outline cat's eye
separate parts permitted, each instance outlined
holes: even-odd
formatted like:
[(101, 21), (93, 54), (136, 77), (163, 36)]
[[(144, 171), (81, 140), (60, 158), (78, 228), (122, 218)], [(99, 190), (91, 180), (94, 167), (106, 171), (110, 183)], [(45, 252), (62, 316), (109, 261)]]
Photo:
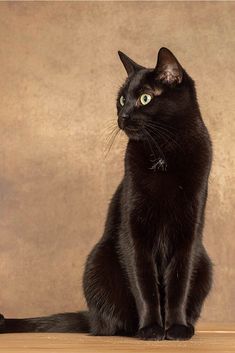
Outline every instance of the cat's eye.
[(125, 102), (125, 97), (123, 96), (121, 96), (119, 101), (120, 101), (121, 106), (124, 106)]
[(149, 94), (145, 93), (140, 96), (140, 101), (142, 105), (146, 105), (152, 100), (152, 96)]

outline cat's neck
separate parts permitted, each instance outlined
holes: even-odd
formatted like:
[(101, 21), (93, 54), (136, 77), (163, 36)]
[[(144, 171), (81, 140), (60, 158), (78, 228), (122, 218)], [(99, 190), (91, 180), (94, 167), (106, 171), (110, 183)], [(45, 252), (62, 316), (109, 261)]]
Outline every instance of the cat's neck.
[(168, 164), (167, 160), (167, 156), (161, 147), (156, 148), (156, 146), (151, 146), (145, 141), (129, 140), (127, 146), (125, 160), (125, 168), (134, 172), (138, 170), (142, 170), (144, 172), (153, 173), (157, 171), (164, 172), (167, 170), (167, 166)]

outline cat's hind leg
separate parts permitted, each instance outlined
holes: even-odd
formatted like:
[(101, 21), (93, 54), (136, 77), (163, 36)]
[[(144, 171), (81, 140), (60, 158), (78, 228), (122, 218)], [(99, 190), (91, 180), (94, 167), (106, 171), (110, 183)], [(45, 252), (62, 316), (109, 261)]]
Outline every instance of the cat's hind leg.
[(97, 245), (90, 254), (87, 262), (84, 277), (84, 291), (90, 314), (90, 331), (92, 335), (106, 336), (123, 334), (121, 335), (134, 335), (138, 327), (138, 318), (134, 300), (129, 288), (124, 272), (119, 262), (114, 244), (112, 239), (107, 239)]
[(197, 255), (197, 260), (193, 272), (190, 287), (187, 304), (186, 314), (187, 316), (187, 323), (193, 327), (200, 316), (200, 315), (204, 301), (208, 294), (211, 288), (212, 284), (212, 265), (210, 260), (204, 248), (203, 247), (198, 256)]

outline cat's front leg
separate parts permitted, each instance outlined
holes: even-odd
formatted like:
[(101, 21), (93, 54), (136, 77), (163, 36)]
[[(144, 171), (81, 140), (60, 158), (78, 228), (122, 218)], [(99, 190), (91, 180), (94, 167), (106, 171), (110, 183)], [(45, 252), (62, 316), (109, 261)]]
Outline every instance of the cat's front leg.
[(192, 271), (192, 256), (190, 248), (185, 247), (173, 258), (167, 269), (165, 276), (165, 289), (166, 293), (165, 314), (166, 339), (173, 340), (186, 340), (191, 338), (194, 334), (194, 327), (187, 324), (186, 317), (186, 307), (190, 283), (190, 279)]
[[(142, 224), (139, 224), (135, 219), (131, 221), (129, 236), (130, 243), (128, 256), (125, 256), (126, 265), (132, 293), (134, 297), (139, 319), (139, 329), (136, 336), (141, 339), (150, 340), (162, 340), (165, 336), (164, 326), (162, 321), (158, 285), (158, 275), (156, 266), (152, 252), (152, 248), (146, 245), (145, 233)], [(124, 245), (126, 248), (126, 239)]]
[(141, 339), (148, 340), (162, 340), (165, 336), (165, 332), (161, 316), (160, 301), (157, 282), (158, 283), (156, 266), (151, 255), (143, 249), (138, 249), (138, 246), (135, 247), (136, 254), (135, 258), (136, 265), (133, 270), (135, 278), (135, 283), (133, 287), (133, 291), (135, 298), (138, 312), (139, 320), (139, 329), (137, 333), (137, 337)]

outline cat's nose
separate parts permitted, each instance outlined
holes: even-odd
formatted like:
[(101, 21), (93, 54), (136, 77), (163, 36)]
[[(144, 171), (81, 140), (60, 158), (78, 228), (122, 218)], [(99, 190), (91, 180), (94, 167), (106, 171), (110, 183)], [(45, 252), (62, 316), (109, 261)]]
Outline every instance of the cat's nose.
[(128, 122), (129, 118), (129, 114), (123, 114), (119, 116), (118, 119), (118, 124), (120, 129), (124, 129), (126, 126)]

